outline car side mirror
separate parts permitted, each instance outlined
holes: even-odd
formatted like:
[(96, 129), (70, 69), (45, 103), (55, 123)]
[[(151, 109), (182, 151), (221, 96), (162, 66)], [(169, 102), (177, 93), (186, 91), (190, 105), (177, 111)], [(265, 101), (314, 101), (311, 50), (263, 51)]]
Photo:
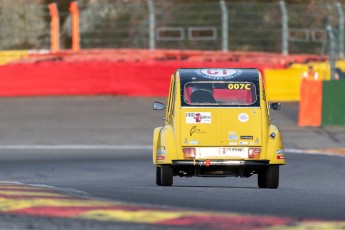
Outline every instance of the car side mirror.
[(164, 110), (165, 109), (165, 105), (163, 103), (156, 101), (154, 101), (153, 104), (153, 110)]
[(278, 111), (281, 109), (281, 103), (271, 103), (270, 105), (270, 109)]

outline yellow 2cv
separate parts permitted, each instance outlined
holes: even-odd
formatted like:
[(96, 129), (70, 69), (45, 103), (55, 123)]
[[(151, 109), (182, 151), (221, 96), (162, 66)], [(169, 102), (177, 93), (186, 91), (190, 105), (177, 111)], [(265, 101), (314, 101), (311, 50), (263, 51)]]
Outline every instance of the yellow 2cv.
[(285, 164), (285, 157), (281, 134), (278, 128), (270, 123), (270, 109), (280, 110), (280, 103), (273, 103), (269, 105), (266, 98), (262, 76), (257, 69), (215, 69), (201, 69), (179, 69), (172, 75), (167, 105), (160, 102), (154, 102), (152, 107), (156, 110), (166, 110), (164, 125), (154, 129), (153, 140), (153, 162), (156, 167), (156, 185), (161, 186), (172, 186), (174, 176), (189, 177), (193, 176), (222, 177), (228, 176), (247, 177), (258, 174), (258, 188), (269, 188), (276, 189), (279, 185), (279, 166)]

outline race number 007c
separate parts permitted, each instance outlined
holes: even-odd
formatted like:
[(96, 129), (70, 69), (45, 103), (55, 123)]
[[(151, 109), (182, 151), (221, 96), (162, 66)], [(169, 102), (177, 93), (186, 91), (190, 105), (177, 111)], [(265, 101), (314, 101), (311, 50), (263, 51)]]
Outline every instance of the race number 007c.
[(251, 84), (249, 83), (231, 83), (229, 84), (228, 85), (228, 89), (233, 90), (241, 90), (245, 89), (246, 90), (250, 90), (251, 88)]

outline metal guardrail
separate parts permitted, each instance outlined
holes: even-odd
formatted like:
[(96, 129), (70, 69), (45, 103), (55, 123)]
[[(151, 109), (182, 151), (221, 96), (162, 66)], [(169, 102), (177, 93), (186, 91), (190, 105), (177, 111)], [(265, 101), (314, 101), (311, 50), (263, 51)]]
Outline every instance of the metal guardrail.
[[(330, 47), (327, 37), (326, 27), (331, 25), (335, 41), (335, 52), (337, 57), (344, 57), (344, 5), (332, 2), (326, 3), (313, 2), (306, 4), (288, 4), (282, 0), (278, 2), (238, 2), (227, 0), (194, 1), (190, 0), (179, 1), (135, 0), (128, 1), (116, 0), (101, 0), (88, 2), (79, 0), (77, 4), (79, 8), (78, 14), (80, 43), (80, 48), (130, 48), (220, 50), (224, 51), (233, 50), (279, 52), (283, 54), (296, 53), (326, 54)], [(50, 31), (51, 22), (48, 6), (23, 0), (0, 0), (0, 31), (0, 49), (50, 49)], [(72, 15), (68, 12), (59, 12), (60, 35), (53, 35), (61, 40), (59, 44), (61, 48), (70, 48), (72, 43)]]

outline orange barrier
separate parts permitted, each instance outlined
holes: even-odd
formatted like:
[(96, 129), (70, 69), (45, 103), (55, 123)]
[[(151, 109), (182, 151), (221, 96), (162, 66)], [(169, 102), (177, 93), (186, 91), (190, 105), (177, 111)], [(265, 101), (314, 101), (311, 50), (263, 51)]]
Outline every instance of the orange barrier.
[(301, 86), (301, 97), (299, 105), (298, 126), (312, 126), (317, 127), (321, 125), (322, 113), (322, 86), (323, 82), (321, 81), (309, 80), (303, 79)]
[(74, 51), (78, 51), (80, 48), (80, 44), (79, 19), (79, 12), (78, 3), (76, 2), (71, 2), (70, 7), (70, 9), (69, 9), (72, 15), (72, 50)]
[(56, 3), (52, 3), (48, 5), (49, 7), (51, 18), (51, 50), (52, 52), (56, 52), (59, 51), (59, 17), (58, 13), (57, 4)]

